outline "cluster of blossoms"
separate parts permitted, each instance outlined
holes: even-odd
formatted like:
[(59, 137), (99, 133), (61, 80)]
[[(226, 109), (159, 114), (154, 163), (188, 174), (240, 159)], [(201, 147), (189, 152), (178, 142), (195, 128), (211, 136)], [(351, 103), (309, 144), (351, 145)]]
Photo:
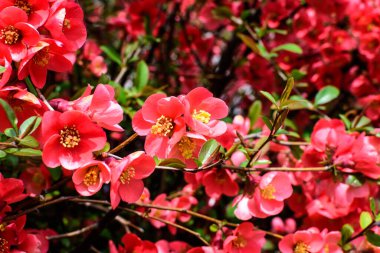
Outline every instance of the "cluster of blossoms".
[[(59, 72), (66, 72), (71, 70), (75, 60), (75, 52), (85, 43), (87, 36), (85, 25), (83, 21), (83, 12), (80, 6), (73, 1), (60, 0), (54, 1), (7, 0), (2, 2), (0, 6), (0, 50), (2, 53), (2, 64), (5, 68), (0, 80), (0, 87), (2, 87), (11, 80), (13, 72), (17, 72), (17, 79), (22, 80), (29, 76), (36, 87), (41, 89), (45, 84), (48, 70)], [(13, 71), (12, 62), (17, 63), (18, 68)]]

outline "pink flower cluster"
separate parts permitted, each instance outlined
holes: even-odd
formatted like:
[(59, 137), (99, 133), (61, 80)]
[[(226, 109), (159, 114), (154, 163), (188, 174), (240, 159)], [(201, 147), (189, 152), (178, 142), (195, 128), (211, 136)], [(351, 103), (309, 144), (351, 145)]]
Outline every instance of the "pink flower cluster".
[(0, 64), (6, 68), (0, 79), (0, 88), (7, 84), (11, 79), (13, 71), (12, 62), (17, 63), (17, 76), (20, 81), (29, 76), (36, 87), (41, 88), (45, 85), (48, 70), (59, 72), (65, 72), (70, 71), (75, 61), (75, 51), (83, 45), (86, 39), (87, 34), (83, 18), (83, 12), (80, 6), (73, 1), (63, 0), (56, 0), (52, 1), (44, 0), (37, 1), (29, 0), (4, 0), (0, 5)]
[(214, 97), (207, 89), (200, 87), (192, 90), (186, 95), (182, 95), (178, 97), (173, 96), (169, 97), (163, 94), (158, 94), (152, 95), (147, 99), (142, 107), (136, 114), (133, 119), (132, 124), (134, 131), (141, 136), (146, 136), (145, 145), (145, 150), (151, 157), (155, 155), (160, 158), (176, 158), (181, 160), (190, 168), (195, 168), (196, 166), (194, 159), (198, 157), (199, 150), (204, 142), (211, 138), (219, 136), (225, 133), (227, 129), (226, 123), (219, 120), (227, 116), (228, 112), (228, 108), (224, 101)]

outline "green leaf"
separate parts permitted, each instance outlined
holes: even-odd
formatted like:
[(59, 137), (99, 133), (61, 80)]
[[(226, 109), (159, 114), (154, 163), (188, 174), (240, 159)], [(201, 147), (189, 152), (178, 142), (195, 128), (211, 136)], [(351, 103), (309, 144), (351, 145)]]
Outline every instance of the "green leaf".
[(4, 100), (0, 98), (0, 104), (3, 108), (4, 109), (8, 119), (11, 124), (11, 125), (17, 132), (17, 118), (13, 110), (9, 104)]
[(268, 117), (264, 116), (263, 115), (262, 119), (266, 125), (269, 129), (272, 129), (272, 123), (270, 119)]
[(372, 222), (372, 217), (370, 213), (366, 211), (362, 211), (364, 212), (361, 212), (360, 217), (360, 225), (362, 229), (364, 229), (368, 227)]
[(295, 69), (291, 71), (291, 76), (295, 78), (294, 79), (298, 81), (299, 80), (300, 80), (307, 75), (307, 73), (299, 70), (297, 69)]
[(39, 145), (39, 143), (34, 137), (30, 136), (26, 136), (26, 137), (20, 140), (19, 143), (21, 145), (27, 147), (33, 148), (37, 148)]
[(244, 44), (250, 48), (254, 53), (259, 54), (260, 54), (260, 51), (257, 45), (254, 40), (250, 37), (241, 33), (238, 33), (237, 36), (242, 40)]
[(377, 214), (376, 205), (376, 200), (372, 197), (369, 198), (370, 204), (370, 208), (372, 212), (373, 215), (375, 216)]
[(349, 224), (344, 224), (341, 230), (342, 238), (341, 237), (342, 244), (345, 244), (346, 242), (351, 236), (354, 232), (354, 231), (353, 227)]
[(12, 128), (8, 128), (4, 130), (4, 134), (7, 136), (13, 138), (11, 137), (16, 137), (17, 135), (14, 129)]
[(281, 95), (280, 100), (280, 106), (281, 106), (288, 100), (294, 86), (294, 78), (292, 77), (290, 77), (287, 81), (286, 85)]
[(214, 233), (218, 231), (219, 230), (219, 226), (216, 224), (211, 224), (209, 227), (210, 231)]
[(120, 57), (118, 52), (117, 52), (111, 47), (105, 46), (107, 45), (102, 45), (100, 48), (110, 59), (116, 63), (121, 66), (122, 65), (122, 61)]
[(302, 54), (302, 48), (296, 44), (292, 43), (287, 43), (276, 47), (271, 51), (274, 52), (281, 51), (283, 50), (298, 54)]
[(255, 124), (261, 114), (262, 108), (262, 104), (260, 100), (256, 100), (250, 107), (248, 112), (248, 116), (250, 120), (250, 129)]
[(7, 154), (5, 154), (7, 153), (2, 150), (0, 150), (0, 158), (2, 158), (6, 157)]
[(149, 78), (149, 70), (148, 65), (144, 62), (146, 61), (140, 61), (137, 65), (136, 73), (136, 77), (134, 83), (138, 91), (140, 91), (147, 85)]
[(264, 91), (260, 91), (260, 93), (264, 96), (270, 101), (277, 107), (277, 103), (275, 98), (268, 92)]
[(165, 166), (177, 168), (185, 168), (186, 166), (181, 160), (174, 158), (170, 158), (168, 159), (167, 159), (160, 161), (159, 165), (161, 166)]
[(32, 133), (37, 129), (41, 122), (41, 117), (36, 116), (32, 116), (24, 121), (20, 126), (19, 132), (19, 136), (23, 136), (28, 135)]
[(4, 66), (0, 66), (0, 74), (4, 73), (6, 69)]
[(204, 143), (200, 151), (198, 159), (201, 163), (203, 165), (207, 164), (208, 163), (210, 159), (214, 157), (215, 153), (219, 151), (220, 145), (216, 140), (212, 139), (210, 139)]
[(365, 234), (368, 242), (377, 247), (380, 247), (380, 235), (374, 233), (374, 232), (370, 230), (365, 233)]
[(340, 93), (339, 89), (333, 86), (326, 86), (320, 90), (316, 95), (314, 104), (317, 105), (321, 105), (326, 104), (330, 102), (338, 97)]
[(346, 128), (349, 129), (351, 128), (351, 123), (349, 119), (344, 115), (343, 114), (339, 114), (340, 119), (342, 120), (345, 125)]
[(359, 187), (363, 185), (363, 184), (357, 176), (353, 175), (348, 175), (348, 176), (345, 181), (346, 184), (356, 187)]
[(42, 154), (41, 150), (38, 150), (30, 148), (7, 148), (9, 149), (5, 149), (4, 151), (10, 154), (18, 156), (24, 156), (28, 157), (35, 156), (41, 156)]

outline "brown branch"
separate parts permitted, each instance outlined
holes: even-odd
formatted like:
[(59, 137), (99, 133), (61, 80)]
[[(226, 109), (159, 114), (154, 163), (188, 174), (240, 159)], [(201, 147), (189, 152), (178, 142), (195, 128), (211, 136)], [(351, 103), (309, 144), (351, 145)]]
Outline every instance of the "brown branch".
[(82, 234), (92, 230), (96, 228), (98, 225), (98, 223), (94, 223), (86, 227), (84, 227), (80, 229), (66, 233), (62, 234), (47, 236), (46, 237), (47, 240), (53, 240), (65, 238), (74, 237)]
[(139, 134), (135, 133), (132, 135), (124, 141), (117, 146), (108, 152), (111, 154), (118, 152), (120, 150), (130, 143), (139, 136), (137, 135)]

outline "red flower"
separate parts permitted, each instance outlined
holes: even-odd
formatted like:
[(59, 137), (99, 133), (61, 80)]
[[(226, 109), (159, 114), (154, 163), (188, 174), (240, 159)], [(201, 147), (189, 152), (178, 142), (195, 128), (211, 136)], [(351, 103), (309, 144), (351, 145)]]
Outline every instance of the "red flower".
[(243, 222), (235, 229), (232, 236), (228, 236), (224, 242), (224, 246), (223, 248), (225, 253), (260, 253), (261, 249), (264, 245), (266, 240), (265, 239), (265, 232), (261, 231), (254, 231), (254, 227), (252, 223), (247, 222)]
[(92, 152), (103, 148), (106, 142), (106, 136), (103, 130), (95, 124), (83, 113), (79, 111), (69, 111), (62, 113), (54, 111), (48, 111), (43, 116), (42, 122), (43, 152), (42, 158), (44, 163), (49, 167), (56, 167), (60, 165), (67, 169), (73, 170), (78, 168), (88, 162), (92, 160), (93, 156)]
[(28, 54), (21, 62), (19, 66), (18, 77), (21, 80), (25, 79), (29, 74), (34, 85), (38, 88), (42, 88), (46, 84), (47, 71), (50, 70), (57, 72), (63, 72), (70, 71), (73, 65), (72, 57), (73, 56), (63, 49), (62, 44), (58, 41), (50, 39), (45, 39), (38, 42), (37, 45), (28, 49)]
[(211, 137), (215, 137), (221, 135), (226, 132), (227, 128), (226, 123), (218, 120), (225, 117), (226, 117), (228, 113), (228, 108), (226, 104), (223, 100), (213, 97), (212, 93), (206, 89), (202, 87), (198, 87), (189, 92), (184, 98), (185, 108), (185, 118), (186, 124), (195, 132), (207, 136)]
[(111, 179), (111, 171), (109, 167), (103, 162), (94, 160), (86, 164), (82, 167), (76, 170), (73, 174), (72, 179), (75, 185), (75, 187), (78, 193), (83, 196), (90, 196), (96, 194), (101, 188), (104, 183), (108, 183)]
[(112, 170), (111, 186), (111, 190), (110, 195), (112, 208), (116, 208), (118, 205), (121, 199), (126, 202), (136, 202), (141, 196), (143, 192), (144, 188), (144, 184), (142, 180), (152, 174), (155, 168), (155, 162), (152, 157), (148, 156), (143, 151), (139, 151), (131, 154), (126, 157), (120, 161), (111, 164)]
[(307, 230), (298, 231), (293, 234), (288, 234), (280, 241), (279, 246), (280, 251), (284, 253), (294, 253), (292, 252), (306, 253), (308, 252), (313, 253), (320, 252), (323, 246), (323, 239), (317, 228), (311, 228)]
[(169, 145), (173, 145), (179, 141), (185, 132), (185, 125), (182, 116), (184, 112), (184, 107), (178, 98), (174, 97), (167, 97), (163, 94), (154, 94), (147, 99), (141, 109), (135, 115), (132, 121), (132, 125), (135, 132), (142, 136), (146, 136), (145, 147), (145, 151), (150, 155), (156, 155), (160, 158), (166, 158), (169, 149)]
[(31, 196), (35, 196), (39, 195), (42, 191), (49, 188), (51, 184), (51, 176), (49, 171), (42, 163), (40, 167), (29, 167), (24, 170), (20, 175), (20, 179), (24, 182), (27, 193), (31, 195)]
[(7, 46), (9, 49), (13, 60), (17, 62), (26, 56), (27, 52), (27, 46), (33, 46), (38, 42), (40, 37), (38, 32), (32, 25), (28, 24), (28, 17), (26, 13), (20, 9), (16, 7), (11, 6), (4, 9), (0, 12), (0, 42)]
[(65, 48), (70, 51), (74, 51), (80, 48), (86, 42), (87, 33), (85, 25), (83, 21), (84, 15), (80, 5), (74, 2), (61, 0), (57, 0), (51, 7), (51, 12), (50, 16), (46, 22), (45, 26), (50, 33), (53, 38), (62, 42), (63, 42)]
[(7, 204), (11, 204), (19, 201), (23, 199), (28, 195), (24, 194), (23, 195), (24, 187), (23, 181), (15, 178), (4, 178), (2, 174), (0, 172), (0, 202), (4, 202), (3, 201), (7, 202)]
[(9, 51), (8, 48), (0, 44), (0, 66), (4, 68), (2, 71), (0, 68), (0, 89), (7, 83), (12, 73), (12, 67), (11, 62), (12, 64), (12, 59)]
[(2, 0), (0, 4), (0, 10), (1, 10), (6, 7), (13, 6), (17, 7), (24, 11), (28, 16), (28, 23), (32, 25), (36, 28), (37, 28), (43, 25), (47, 19), (49, 15), (49, 5), (48, 0)]
[(205, 173), (202, 179), (202, 183), (204, 184), (206, 193), (209, 197), (218, 198), (222, 194), (226, 195), (227, 196), (235, 196), (238, 192), (239, 188), (238, 184), (234, 181), (233, 177), (230, 171), (223, 169), (214, 169)]

